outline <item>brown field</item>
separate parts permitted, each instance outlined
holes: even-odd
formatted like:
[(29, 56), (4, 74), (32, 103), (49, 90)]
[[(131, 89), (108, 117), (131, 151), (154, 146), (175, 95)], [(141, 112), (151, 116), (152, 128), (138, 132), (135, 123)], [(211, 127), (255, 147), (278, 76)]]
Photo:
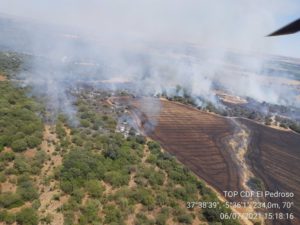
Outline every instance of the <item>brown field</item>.
[[(238, 119), (244, 124), (251, 129), (251, 138), (248, 158), (251, 166), (254, 173), (263, 180), (267, 190), (273, 191), (292, 192), (295, 194), (295, 198), (281, 198), (267, 199), (270, 201), (275, 202), (292, 201), (295, 205), (291, 211), (297, 216), (298, 220), (295, 219), (293, 224), (300, 224), (300, 169), (300, 135), (292, 132), (273, 129), (244, 119)], [(290, 223), (282, 223), (286, 225)]]
[[(221, 192), (225, 190), (242, 190), (242, 185), (240, 171), (234, 151), (228, 145), (230, 139), (236, 131), (235, 127), (231, 119), (199, 111), (191, 107), (177, 103), (152, 98), (134, 99), (123, 98), (117, 101), (129, 104), (129, 109), (132, 113), (138, 125), (143, 132), (154, 140), (159, 141), (165, 150), (172, 154), (201, 178)], [(300, 135), (287, 131), (281, 131), (264, 126), (248, 120), (240, 119), (236, 119), (237, 122), (246, 125), (250, 132), (250, 140), (248, 148), (248, 162), (252, 171), (255, 175), (263, 180), (266, 190), (273, 191), (285, 191), (294, 192), (295, 196), (293, 199), (282, 199), (276, 198), (267, 200), (272, 202), (293, 201), (295, 205), (292, 211), (297, 218), (292, 222), (285, 220), (277, 220), (269, 221), (270, 224), (300, 224), (299, 220), (300, 216), (299, 210), (300, 196), (300, 177), (299, 173), (300, 169), (299, 159), (300, 153)], [(281, 208), (281, 212), (287, 212), (287, 211)]]
[(241, 97), (229, 94), (223, 91), (218, 90), (216, 91), (215, 92), (216, 96), (217, 96), (224, 102), (234, 104), (246, 104), (247, 102), (247, 100)]
[[(228, 137), (234, 133), (234, 126), (231, 121), (221, 117), (200, 111), (181, 104), (157, 99), (144, 98), (143, 101), (135, 100), (131, 102), (132, 106), (131, 110), (139, 121), (139, 126), (153, 139), (160, 142), (164, 149), (176, 156), (176, 158), (187, 166), (195, 173), (221, 192), (225, 190), (240, 190), (241, 186), (238, 173), (238, 167), (234, 161), (231, 149), (227, 147), (227, 143)], [(161, 110), (153, 110), (158, 105), (160, 105)]]

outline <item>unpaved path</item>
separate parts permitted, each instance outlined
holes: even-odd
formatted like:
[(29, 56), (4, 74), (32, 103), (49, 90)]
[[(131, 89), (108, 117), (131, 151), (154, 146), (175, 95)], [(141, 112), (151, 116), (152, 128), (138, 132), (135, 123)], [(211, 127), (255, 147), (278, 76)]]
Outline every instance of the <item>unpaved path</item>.
[[(63, 214), (56, 211), (69, 199), (65, 196), (61, 196), (61, 191), (59, 187), (59, 183), (56, 180), (48, 178), (53, 175), (54, 169), (62, 164), (62, 158), (59, 154), (55, 154), (55, 145), (58, 141), (58, 140), (55, 134), (51, 133), (51, 127), (47, 125), (45, 126), (43, 142), (41, 146), (42, 150), (46, 153), (49, 159), (50, 160), (46, 161), (41, 171), (41, 173), (37, 180), (38, 185), (40, 193), (40, 199), (41, 205), (39, 211), (41, 217), (51, 214), (53, 216), (52, 225), (59, 225), (63, 224), (64, 220), (63, 218)], [(56, 196), (60, 196), (58, 201), (53, 198)], [(45, 183), (45, 179), (49, 179), (51, 180)]]

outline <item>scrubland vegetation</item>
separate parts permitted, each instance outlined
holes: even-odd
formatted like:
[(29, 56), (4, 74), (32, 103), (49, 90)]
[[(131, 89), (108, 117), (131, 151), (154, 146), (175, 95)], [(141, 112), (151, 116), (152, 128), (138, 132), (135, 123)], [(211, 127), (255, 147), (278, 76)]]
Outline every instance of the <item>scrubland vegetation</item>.
[[(105, 101), (105, 97), (89, 98), (83, 93), (77, 96), (76, 106), (78, 110), (77, 118), (79, 126), (73, 126), (65, 115), (58, 116), (55, 124), (46, 124), (43, 120), (44, 110), (43, 105), (31, 97), (27, 97), (27, 90), (15, 86), (8, 80), (0, 81), (0, 194), (0, 221), (6, 224), (12, 224), (16, 222), (23, 225), (48, 224), (52, 223), (69, 225), (78, 224), (178, 224), (191, 224), (195, 221), (202, 222), (221, 222), (218, 213), (230, 210), (221, 205), (214, 209), (188, 209), (186, 205), (188, 201), (219, 201), (215, 194), (200, 180), (172, 156), (162, 150), (159, 144), (136, 134), (133, 130), (126, 139), (121, 133), (116, 132), (117, 115)], [(10, 63), (2, 61), (0, 66), (2, 74), (10, 71)], [(238, 221), (226, 220), (221, 224), (238, 224)]]
[(1, 52), (0, 50), (0, 73), (4, 75), (10, 77), (14, 76), (17, 72), (21, 70), (22, 66), (22, 62), (24, 62), (25, 58), (26, 57), (22, 55), (17, 53), (11, 52)]
[(0, 128), (1, 126), (0, 135), (0, 149), (2, 149), (6, 146), (10, 147), (16, 152), (20, 152), (25, 150), (29, 148), (33, 148), (39, 146), (42, 140), (42, 136), (43, 124), (41, 120), (37, 115), (40, 111), (40, 106), (36, 102), (31, 99), (27, 98), (25, 94), (25, 90), (15, 88), (7, 81), (0, 83)]

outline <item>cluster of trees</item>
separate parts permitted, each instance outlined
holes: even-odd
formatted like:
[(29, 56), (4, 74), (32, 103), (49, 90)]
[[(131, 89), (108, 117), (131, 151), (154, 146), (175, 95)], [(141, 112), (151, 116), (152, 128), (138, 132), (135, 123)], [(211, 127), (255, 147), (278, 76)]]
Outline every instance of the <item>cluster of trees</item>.
[(278, 124), (279, 122), (279, 126), (287, 129), (288, 128), (298, 133), (300, 133), (300, 122), (294, 121), (290, 119), (278, 116), (275, 116), (275, 120)]
[(22, 205), (26, 202), (30, 201), (31, 202), (38, 199), (39, 194), (38, 193), (37, 189), (28, 175), (23, 175), (18, 178), (17, 185), (17, 189), (15, 193), (11, 192), (4, 192), (0, 194), (0, 206), (3, 208), (9, 209), (17, 207)]
[(0, 211), (0, 221), (6, 222), (4, 223), (7, 224), (13, 224), (16, 222), (18, 223), (16, 224), (27, 225), (37, 225), (39, 221), (39, 218), (36, 210), (32, 208), (23, 208), (17, 213), (10, 213), (7, 211), (6, 210)]
[[(45, 153), (40, 151), (30, 160), (22, 156), (10, 151), (6, 152), (0, 152), (0, 182), (6, 181), (8, 176), (12, 174), (16, 176), (16, 180), (11, 180), (17, 187), (15, 192), (4, 192), (0, 193), (0, 220), (8, 224), (13, 224), (15, 221), (19, 224), (38, 225), (38, 216), (36, 211), (40, 204), (39, 199), (39, 194), (37, 188), (31, 175), (35, 175), (39, 174), (39, 172), (46, 158)], [(27, 202), (31, 202), (32, 208), (22, 208), (22, 210), (17, 213), (11, 213), (7, 210), (17, 207), (23, 206)], [(6, 166), (13, 161), (13, 167)]]
[(0, 135), (0, 150), (6, 146), (11, 147), (14, 151), (18, 152), (23, 151), (29, 148), (34, 148), (40, 145), (42, 141), (43, 124), (41, 120), (37, 115), (41, 109), (40, 105), (30, 98), (26, 97), (25, 90), (18, 88), (13, 87), (9, 82), (0, 82), (0, 128), (1, 126)]
[[(24, 156), (20, 155), (17, 155), (13, 152), (1, 152), (0, 155), (0, 174), (10, 175), (14, 175), (18, 176), (24, 174), (38, 175), (39, 174), (44, 163), (47, 159), (48, 158), (45, 152), (41, 150), (35, 154), (35, 156), (29, 159)], [(8, 166), (10, 162), (13, 162), (13, 167), (8, 167)]]
[[(0, 182), (5, 182), (8, 178), (12, 184), (16, 185), (16, 191), (10, 192), (0, 192), (0, 221), (6, 224), (14, 224), (12, 223), (31, 225), (37, 225), (39, 221), (37, 211), (40, 204), (38, 199), (39, 195), (31, 175), (38, 175), (46, 158), (45, 153), (39, 150), (33, 158), (29, 159), (22, 155), (14, 152), (21, 152), (29, 148), (34, 148), (39, 146), (42, 141), (43, 123), (39, 116), (41, 112), (41, 105), (32, 98), (26, 96), (27, 89), (13, 86), (10, 81), (2, 81), (0, 84)], [(14, 53), (0, 52), (0, 74), (10, 77), (20, 70), (22, 64), (22, 56)], [(10, 209), (24, 205), (27, 202), (31, 202), (33, 207), (24, 207), (16, 213), (11, 212)], [(13, 151), (3, 151), (3, 147), (11, 147)]]
[(112, 117), (112, 115), (101, 111), (95, 112), (95, 109), (84, 101), (85, 100), (79, 100), (76, 102), (76, 106), (78, 109), (78, 118), (80, 126), (84, 128), (88, 128), (91, 130), (97, 131), (101, 130), (102, 132), (105, 131), (112, 132), (115, 130), (117, 122), (116, 122), (115, 118)]
[(82, 188), (89, 185), (91, 180), (98, 180), (103, 179), (106, 171), (105, 166), (103, 162), (104, 161), (104, 157), (98, 154), (93, 153), (89, 151), (86, 151), (78, 149), (74, 149), (67, 155), (63, 163), (62, 169), (61, 169), (60, 173), (55, 176), (60, 179), (61, 185), (62, 190), (67, 193), (70, 194), (74, 193), (78, 189)]
[(7, 76), (10, 76), (16, 73), (21, 68), (22, 64), (22, 62), (25, 56), (23, 56), (20, 54), (15, 53), (11, 52), (0, 52), (0, 72)]

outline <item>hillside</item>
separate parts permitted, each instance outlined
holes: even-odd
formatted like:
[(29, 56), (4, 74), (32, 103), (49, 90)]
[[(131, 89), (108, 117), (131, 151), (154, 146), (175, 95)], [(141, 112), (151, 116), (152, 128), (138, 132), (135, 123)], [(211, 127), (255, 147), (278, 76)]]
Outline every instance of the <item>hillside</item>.
[[(253, 206), (255, 210), (271, 212), (273, 216), (282, 213), (288, 214), (292, 213), (295, 218), (274, 218), (266, 220), (267, 224), (298, 224), (299, 216), (299, 172), (299, 156), (300, 136), (294, 132), (274, 129), (246, 119), (228, 118), (205, 112), (183, 104), (155, 98), (124, 98), (111, 98), (115, 103), (127, 106), (135, 122), (141, 131), (162, 144), (163, 148), (198, 175), (223, 194), (226, 190), (246, 190), (280, 192), (292, 192), (295, 196), (291, 198), (274, 197), (258, 198), (226, 198), (230, 201), (248, 201), (253, 202), (262, 201), (270, 206), (258, 207)], [(285, 202), (292, 202), (292, 208), (285, 208)], [(159, 105), (159, 114), (152, 107)]]
[[(105, 92), (91, 98), (89, 93), (82, 92), (77, 95), (75, 104), (78, 110), (77, 116), (74, 121), (62, 114), (57, 117), (56, 122), (52, 123), (46, 122), (51, 113), (46, 110), (44, 99), (37, 99), (28, 96), (28, 89), (21, 88), (16, 81), (10, 81), (7, 77), (8, 70), (2, 71), (0, 86), (0, 116), (0, 220), (2, 224), (64, 224), (68, 225), (79, 224), (195, 224), (221, 221), (219, 216), (220, 212), (231, 212), (220, 201), (214, 193), (186, 167), (180, 163), (171, 155), (163, 151), (158, 143), (149, 140), (132, 130), (127, 137), (116, 131), (118, 120), (117, 112), (106, 103), (110, 94)], [(200, 202), (198, 201), (217, 202), (219, 207), (211, 208), (188, 207), (188, 202)], [(224, 220), (221, 224), (240, 224), (234, 220)]]

